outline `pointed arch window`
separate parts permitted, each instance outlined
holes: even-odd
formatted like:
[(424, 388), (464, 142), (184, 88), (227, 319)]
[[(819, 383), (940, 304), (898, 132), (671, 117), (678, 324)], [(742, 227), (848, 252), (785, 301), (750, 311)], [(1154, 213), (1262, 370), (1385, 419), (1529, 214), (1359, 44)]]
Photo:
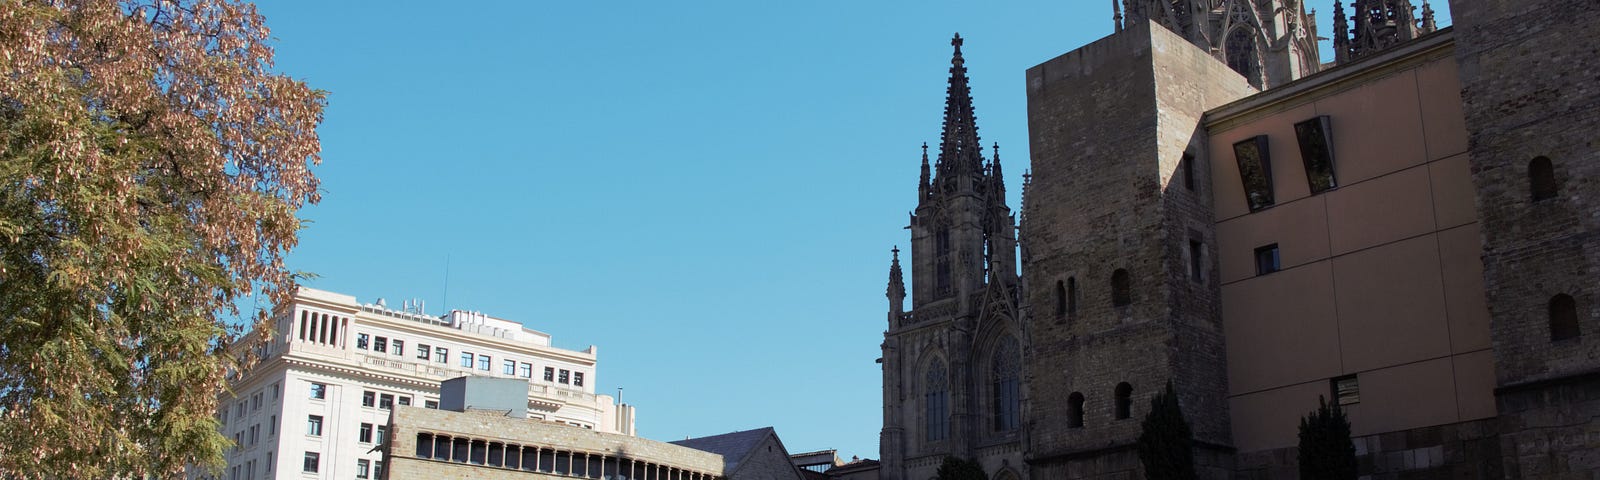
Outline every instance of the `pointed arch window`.
[(1557, 185), (1553, 169), (1553, 165), (1549, 158), (1542, 156), (1534, 158), (1529, 164), (1528, 171), (1532, 201), (1538, 201), (1556, 197), (1558, 193)]
[(1112, 289), (1112, 301), (1114, 306), (1125, 306), (1131, 304), (1131, 281), (1129, 273), (1124, 269), (1116, 269), (1113, 274), (1111, 279)]
[(991, 358), (991, 383), (993, 427), (995, 431), (1004, 432), (1015, 430), (1019, 426), (1020, 394), (1019, 390), (1020, 352), (1019, 343), (1015, 336), (1006, 333), (997, 343)]
[(1227, 65), (1233, 70), (1246, 78), (1253, 87), (1261, 88), (1261, 81), (1258, 68), (1255, 34), (1255, 29), (1250, 27), (1241, 27), (1232, 30), (1228, 35), (1225, 44)]
[(925, 439), (929, 441), (936, 441), (943, 440), (948, 437), (949, 421), (948, 396), (948, 373), (943, 362), (935, 359), (927, 368), (924, 384)]
[(1080, 428), (1084, 426), (1084, 396), (1079, 392), (1074, 392), (1070, 394), (1068, 401), (1068, 417), (1067, 419), (1069, 428)]
[(1574, 297), (1566, 294), (1559, 294), (1551, 298), (1548, 307), (1551, 341), (1560, 341), (1579, 337), (1581, 334)]
[(1131, 417), (1131, 398), (1132, 388), (1130, 384), (1126, 382), (1118, 383), (1114, 393), (1115, 397), (1115, 419), (1127, 419)]
[(951, 241), (949, 228), (941, 225), (935, 232), (935, 276), (936, 294), (941, 295), (947, 294), (952, 290), (951, 271)]

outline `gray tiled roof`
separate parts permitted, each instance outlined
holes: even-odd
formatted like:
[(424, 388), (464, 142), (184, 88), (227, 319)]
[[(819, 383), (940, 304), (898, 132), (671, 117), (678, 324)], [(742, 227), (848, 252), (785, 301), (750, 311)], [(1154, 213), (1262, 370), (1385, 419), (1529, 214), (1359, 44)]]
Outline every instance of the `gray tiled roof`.
[(712, 453), (720, 454), (724, 457), (725, 465), (724, 471), (730, 474), (735, 471), (738, 465), (769, 435), (776, 435), (772, 426), (755, 429), (711, 436), (686, 439), (669, 443)]

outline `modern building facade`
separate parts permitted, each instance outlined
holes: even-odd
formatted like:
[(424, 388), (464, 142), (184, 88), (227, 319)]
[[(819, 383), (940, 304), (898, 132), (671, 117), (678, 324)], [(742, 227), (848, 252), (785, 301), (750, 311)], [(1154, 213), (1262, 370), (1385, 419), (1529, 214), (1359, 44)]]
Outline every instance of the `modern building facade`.
[[(260, 345), (260, 362), (231, 383), (221, 402), (222, 431), (238, 445), (227, 454), (228, 466), (219, 477), (230, 480), (382, 478), (383, 462), (376, 448), (391, 436), (387, 426), (391, 410), (401, 407), (439, 408), (441, 380), (465, 376), (515, 379), (526, 385), (526, 417), (590, 430), (626, 436), (634, 435), (634, 408), (594, 392), (599, 360), (595, 346), (577, 352), (553, 347), (550, 335), (525, 328), (519, 323), (457, 309), (442, 317), (388, 308), (382, 300), (363, 304), (351, 296), (301, 287), (291, 303), (280, 307), (275, 316), (276, 335)], [(236, 345), (255, 345), (254, 331)]]
[[(1600, 344), (1599, 329), (1600, 207), (1588, 199), (1600, 192), (1600, 61), (1586, 50), (1600, 34), (1600, 6), (1579, 2), (1456, 1), (1453, 28), (1435, 32), (1431, 6), (1402, 0), (1359, 0), (1335, 10), (1335, 62), (1281, 83), (1256, 79), (1170, 13), (1119, 20), (1116, 33), (1027, 70), (1031, 163), (1017, 236), (1002, 234), (1004, 202), (984, 195), (998, 183), (999, 160), (953, 162), (977, 136), (951, 138), (970, 109), (958, 50), (936, 178), (925, 164), (912, 226), (912, 311), (904, 311), (905, 280), (897, 250), (891, 261), (884, 357), (882, 479), (924, 479), (945, 455), (977, 458), (993, 478), (1125, 478), (1142, 474), (1134, 446), (1151, 398), (1172, 382), (1195, 434), (1197, 464), (1203, 478), (1295, 478), (1298, 420), (1324, 399), (1344, 405), (1352, 421), (1361, 473), (1376, 478), (1588, 478), (1600, 471)], [(1287, 1), (1280, 13), (1305, 7)]]

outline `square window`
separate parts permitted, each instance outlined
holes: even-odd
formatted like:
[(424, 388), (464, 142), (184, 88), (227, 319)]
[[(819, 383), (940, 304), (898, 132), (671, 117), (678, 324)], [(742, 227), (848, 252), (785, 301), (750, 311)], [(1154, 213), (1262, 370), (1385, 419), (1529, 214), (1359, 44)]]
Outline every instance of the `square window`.
[(362, 407), (372, 407), (376, 405), (376, 393), (371, 391), (364, 391), (362, 399)]
[(485, 355), (480, 355), (478, 358), (478, 369), (481, 370), (486, 371), (490, 370), (490, 366), (492, 362), (491, 356)]
[(369, 475), (370, 461), (365, 459), (357, 459), (356, 478), (361, 479), (368, 479)]
[(584, 372), (574, 372), (573, 383), (574, 386), (583, 386), (584, 382)]
[(394, 339), (391, 343), (392, 348), (391, 353), (397, 356), (403, 356), (404, 352), (404, 340)]
[(570, 371), (562, 368), (559, 372), (559, 377), (558, 382), (564, 384), (569, 384)]
[(371, 443), (373, 431), (373, 424), (369, 423), (361, 423), (359, 428), (358, 439), (359, 443)]
[(1275, 272), (1280, 270), (1280, 261), (1278, 245), (1272, 244), (1255, 249), (1255, 259), (1257, 275), (1263, 275)]
[(1261, 135), (1234, 144), (1233, 147), (1249, 209), (1253, 212), (1274, 205), (1274, 198), (1268, 137)]
[(381, 394), (379, 397), (378, 408), (387, 410), (392, 408), (394, 404), (394, 395), (390, 394)]
[(426, 361), (430, 359), (431, 346), (425, 344), (419, 344), (418, 346), (417, 359)]
[(326, 393), (326, 385), (318, 383), (311, 383), (309, 394), (309, 398), (314, 399), (325, 399)]
[(462, 352), (460, 356), (460, 367), (466, 368), (470, 369), (473, 365), (474, 358), (474, 354), (467, 352)]
[(319, 465), (320, 455), (315, 452), (305, 452), (304, 457), (303, 469), (302, 471), (306, 473), (317, 473), (319, 470)]
[(543, 379), (546, 381), (554, 381), (554, 375), (555, 369), (552, 367), (545, 367), (544, 372)]
[(1329, 116), (1320, 116), (1295, 124), (1296, 135), (1302, 157), (1311, 194), (1319, 193), (1337, 186), (1334, 170), (1334, 154), (1331, 139), (1331, 125)]
[(520, 366), (518, 375), (523, 378), (531, 378), (532, 370), (532, 365), (528, 363), (520, 363)]
[(372, 351), (378, 353), (387, 353), (387, 339), (384, 337), (375, 337), (372, 346)]
[(322, 436), (322, 427), (323, 417), (318, 415), (308, 415), (307, 431), (307, 435), (312, 436)]
[(438, 363), (447, 363), (448, 355), (448, 349), (444, 347), (435, 347), (435, 358)]
[(502, 367), (502, 373), (506, 375), (513, 375), (515, 372), (516, 362), (512, 360), (504, 360)]
[(365, 350), (369, 348), (370, 338), (368, 334), (364, 333), (359, 333), (356, 337), (356, 348)]
[(1359, 388), (1359, 384), (1355, 375), (1348, 376), (1338, 377), (1331, 380), (1332, 392), (1337, 404), (1341, 406), (1360, 403)]

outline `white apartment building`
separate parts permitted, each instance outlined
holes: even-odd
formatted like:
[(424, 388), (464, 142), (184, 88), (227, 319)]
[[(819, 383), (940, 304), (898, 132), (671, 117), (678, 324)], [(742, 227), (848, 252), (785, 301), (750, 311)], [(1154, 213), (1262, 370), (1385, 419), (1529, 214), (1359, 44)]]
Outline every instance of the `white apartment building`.
[[(552, 347), (550, 335), (480, 313), (455, 310), (443, 317), (387, 308), (382, 301), (364, 305), (351, 296), (301, 287), (292, 303), (277, 310), (275, 337), (262, 347), (262, 360), (233, 383), (220, 404), (223, 433), (238, 445), (227, 454), (228, 467), (216, 477), (227, 480), (316, 479), (380, 479), (383, 467), (378, 447), (384, 441), (391, 408), (397, 405), (438, 406), (440, 381), (465, 375), (525, 379), (528, 385), (527, 418), (634, 436), (634, 408), (595, 393), (597, 348), (575, 351)], [(247, 346), (254, 340), (254, 331), (238, 343)]]

